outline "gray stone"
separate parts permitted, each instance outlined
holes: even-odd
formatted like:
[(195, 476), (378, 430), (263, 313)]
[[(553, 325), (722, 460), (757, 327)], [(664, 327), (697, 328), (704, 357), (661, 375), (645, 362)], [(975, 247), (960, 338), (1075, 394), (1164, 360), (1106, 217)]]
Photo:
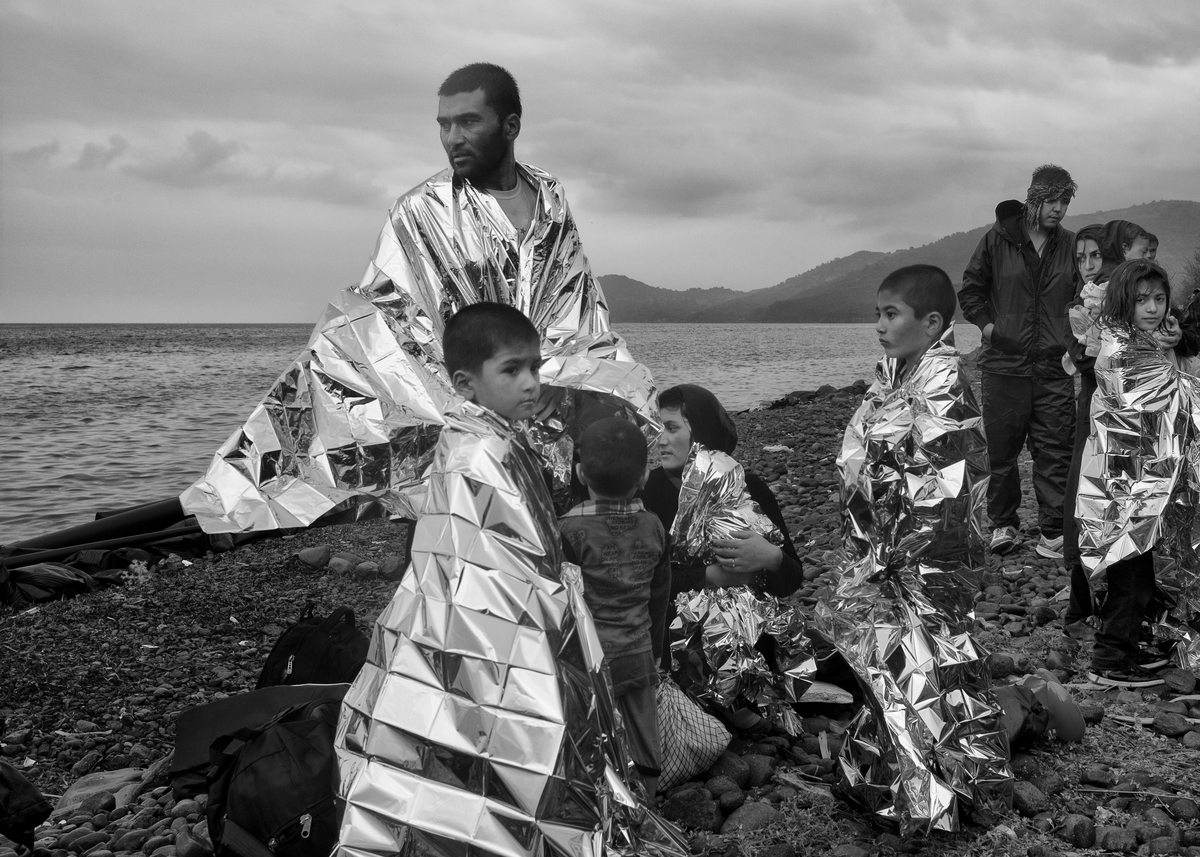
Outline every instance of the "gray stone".
[(380, 576), (380, 566), (376, 563), (372, 561), (364, 561), (355, 566), (354, 571), (355, 576), (361, 579), (372, 579)]
[(1013, 795), (1013, 808), (1023, 816), (1031, 817), (1049, 809), (1049, 804), (1046, 795), (1033, 784), (1025, 781), (1018, 781), (1014, 784)]
[(93, 750), (89, 752), (73, 765), (71, 769), (71, 774), (72, 778), (79, 778), (91, 772), (102, 759), (102, 755), (98, 752)]
[(89, 796), (82, 801), (79, 806), (79, 811), (93, 814), (102, 812), (106, 813), (110, 812), (116, 808), (116, 799), (114, 795), (108, 792), (98, 792)]
[(1157, 825), (1140, 820), (1134, 820), (1127, 825), (1126, 829), (1130, 831), (1136, 838), (1139, 844), (1144, 844), (1157, 837), (1161, 836), (1163, 832), (1159, 829)]
[(1176, 839), (1168, 836), (1161, 836), (1153, 839), (1147, 843), (1148, 854), (1153, 855), (1172, 855), (1179, 853), (1179, 845)]
[(305, 564), (314, 569), (322, 569), (327, 566), (331, 558), (331, 553), (330, 548), (326, 545), (321, 545), (303, 549), (297, 555), (300, 560)]
[[(96, 793), (117, 793), (126, 785), (140, 782), (144, 771), (136, 768), (124, 768), (116, 770), (92, 773), (80, 778), (69, 787), (60, 799), (51, 817), (51, 821), (57, 821), (67, 817), (77, 811), (85, 799)], [(121, 806), (119, 797), (117, 803)]]
[(178, 857), (212, 857), (212, 847), (201, 842), (190, 835), (189, 831), (185, 829), (176, 834), (174, 844)]
[(1029, 779), (1044, 794), (1048, 796), (1052, 796), (1060, 794), (1066, 789), (1067, 785), (1066, 781), (1058, 772), (1051, 770), (1046, 770)]
[(60, 847), (66, 847), (73, 852), (80, 853), (84, 852), (100, 844), (107, 843), (110, 837), (107, 833), (96, 831), (92, 831), (73, 839), (69, 845), (64, 845), (62, 840), (60, 840)]
[(1078, 705), (1085, 724), (1094, 725), (1100, 723), (1103, 719), (1105, 715), (1105, 710), (1102, 704), (1093, 700), (1081, 700)]
[(1115, 773), (1107, 766), (1099, 764), (1089, 764), (1082, 771), (1080, 777), (1081, 784), (1098, 786), (1104, 788), (1111, 788), (1116, 785), (1118, 779)]
[(1164, 680), (1167, 689), (1177, 695), (1187, 695), (1193, 693), (1197, 686), (1197, 678), (1192, 672), (1173, 667), (1160, 671), (1157, 675)]
[(112, 840), (110, 844), (114, 851), (140, 851), (146, 842), (150, 839), (151, 835), (150, 831), (145, 829), (133, 829), (119, 835)]
[(705, 787), (713, 796), (718, 798), (727, 793), (732, 792), (736, 792), (740, 793), (742, 789), (732, 778), (723, 775), (710, 778), (704, 783)]
[(749, 831), (761, 829), (774, 823), (782, 817), (779, 811), (767, 804), (758, 802), (750, 802), (745, 804), (733, 812), (721, 827), (720, 832), (725, 835), (736, 831)]
[(346, 574), (351, 572), (357, 565), (342, 557), (334, 556), (329, 561), (327, 567), (329, 571), (338, 574)]
[(1180, 741), (1185, 748), (1195, 750), (1200, 749), (1200, 731), (1193, 729), (1181, 737)]
[(1078, 814), (1070, 814), (1064, 820), (1059, 831), (1059, 836), (1074, 846), (1082, 848), (1090, 848), (1095, 843), (1096, 833), (1093, 821), (1086, 816)]
[(1183, 715), (1167, 711), (1160, 711), (1155, 713), (1152, 726), (1158, 732), (1172, 738), (1180, 737), (1191, 730), (1192, 726)]
[(1149, 823), (1156, 826), (1162, 835), (1169, 835), (1178, 841), (1180, 837), (1180, 831), (1175, 821), (1169, 813), (1160, 807), (1151, 807), (1142, 813), (1142, 817)]
[(200, 813), (201, 809), (197, 801), (190, 799), (185, 799), (178, 802), (171, 810), (169, 814), (175, 818), (186, 818), (187, 816)]
[(746, 800), (745, 794), (740, 790), (735, 790), (723, 793), (717, 799), (721, 812), (727, 815), (736, 810), (744, 804)]
[(401, 579), (405, 570), (402, 557), (395, 554), (390, 554), (385, 556), (381, 567), (382, 576), (386, 579), (392, 581), (397, 581)]
[(1176, 819), (1183, 821), (1193, 821), (1200, 817), (1200, 808), (1194, 800), (1187, 798), (1180, 798), (1170, 803), (1170, 811), (1172, 816)]
[(156, 834), (149, 838), (144, 844), (142, 850), (148, 854), (152, 854), (157, 850), (162, 847), (172, 843), (172, 838), (161, 834)]
[(743, 757), (749, 768), (749, 775), (746, 787), (757, 788), (767, 783), (771, 778), (778, 762), (772, 757), (758, 754), (748, 754)]
[(693, 830), (720, 831), (723, 818), (717, 802), (708, 797), (705, 790), (695, 789), (672, 797), (663, 803), (661, 810), (663, 817), (678, 824), (682, 827)]
[(727, 776), (737, 783), (740, 788), (746, 788), (750, 777), (750, 765), (741, 757), (728, 751), (723, 751), (716, 761), (706, 774), (708, 778)]
[(1121, 827), (1107, 826), (1100, 828), (1097, 832), (1095, 845), (1105, 851), (1120, 852), (1134, 852), (1138, 847), (1137, 837), (1131, 832)]

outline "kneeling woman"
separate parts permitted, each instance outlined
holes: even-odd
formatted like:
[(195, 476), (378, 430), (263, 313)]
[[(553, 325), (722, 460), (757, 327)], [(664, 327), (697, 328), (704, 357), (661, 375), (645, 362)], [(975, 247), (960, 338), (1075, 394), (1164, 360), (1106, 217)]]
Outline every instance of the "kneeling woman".
[[(681, 591), (747, 585), (758, 592), (784, 598), (796, 591), (803, 581), (802, 567), (777, 501), (766, 483), (748, 470), (744, 476), (748, 494), (783, 535), (782, 547), (772, 544), (763, 536), (748, 530), (737, 532), (734, 538), (717, 540), (712, 544), (719, 563), (707, 565), (672, 566), (672, 600)], [(659, 443), (663, 466), (651, 470), (642, 496), (645, 507), (659, 517), (669, 533), (678, 509), (682, 475), (694, 441), (711, 450), (732, 454), (738, 440), (736, 428), (725, 409), (710, 391), (696, 385), (684, 384), (668, 389), (659, 395), (659, 409), (664, 428)]]

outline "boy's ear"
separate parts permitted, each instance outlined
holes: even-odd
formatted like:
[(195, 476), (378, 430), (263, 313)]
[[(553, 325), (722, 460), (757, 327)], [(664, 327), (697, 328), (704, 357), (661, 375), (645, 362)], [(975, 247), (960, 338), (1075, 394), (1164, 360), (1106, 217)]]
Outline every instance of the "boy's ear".
[(587, 481), (583, 467), (581, 463), (575, 463), (575, 472), (578, 478), (582, 484), (587, 485)]
[(637, 486), (637, 490), (640, 491), (646, 485), (650, 471), (649, 462), (643, 470), (642, 474)]
[(475, 401), (475, 376), (467, 370), (459, 369), (453, 373), (451, 380), (454, 391), (463, 398), (469, 401)]
[(938, 338), (943, 330), (944, 320), (940, 313), (936, 311), (931, 311), (927, 316), (925, 320), (925, 327), (928, 335)]

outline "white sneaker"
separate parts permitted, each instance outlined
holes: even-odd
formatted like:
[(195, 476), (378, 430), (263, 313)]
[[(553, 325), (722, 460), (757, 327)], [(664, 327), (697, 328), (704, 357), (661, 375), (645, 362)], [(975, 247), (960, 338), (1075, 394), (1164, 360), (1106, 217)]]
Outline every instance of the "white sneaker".
[(1053, 559), (1063, 559), (1063, 538), (1060, 534), (1057, 538), (1049, 539), (1042, 534), (1038, 543), (1035, 547), (1035, 552), (1042, 557)]
[(1005, 526), (993, 530), (990, 546), (992, 552), (1001, 555), (1006, 554), (1014, 549), (1017, 545), (1018, 535), (1016, 528)]

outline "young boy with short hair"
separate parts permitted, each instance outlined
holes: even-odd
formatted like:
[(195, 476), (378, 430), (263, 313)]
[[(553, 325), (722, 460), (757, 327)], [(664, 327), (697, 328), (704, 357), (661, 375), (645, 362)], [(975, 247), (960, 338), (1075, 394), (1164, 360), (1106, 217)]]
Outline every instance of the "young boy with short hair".
[(686, 852), (629, 792), (609, 799), (627, 770), (626, 753), (611, 737), (617, 733), (615, 712), (601, 662), (587, 643), (593, 634), (578, 572), (562, 565), (559, 535), (540, 459), (525, 439), (523, 422), (537, 411), (542, 337), (520, 310), (493, 302), (465, 306), (445, 324), (444, 361), (454, 391), (462, 397), (446, 408), (437, 448), (427, 471), (428, 488), (412, 538), (412, 565), (377, 622), (368, 659), (345, 698), (336, 739), (344, 813), (336, 855), (446, 849), (451, 842), (490, 852), (502, 841), (509, 850), (522, 848), (512, 834), (606, 843), (652, 838), (671, 855)]
[(868, 704), (852, 724), (842, 751), (840, 791), (881, 817), (899, 823), (903, 832), (958, 829), (960, 808), (984, 815), (1010, 804), (1012, 785), (1006, 736), (1002, 729), (984, 652), (970, 637), (973, 602), (985, 564), (984, 507), (990, 469), (980, 410), (961, 370), (949, 333), (957, 301), (948, 275), (934, 266), (915, 264), (886, 276), (878, 291), (876, 331), (886, 356), (877, 367), (875, 383), (847, 427), (838, 463), (843, 482), (842, 505), (845, 560), (834, 592), (816, 606), (816, 628), (839, 649), (858, 677)]
[(594, 422), (580, 437), (577, 473), (591, 498), (573, 507), (559, 521), (566, 560), (580, 564), (585, 594), (612, 677), (614, 696), (623, 718), (635, 765), (650, 795), (654, 796), (662, 762), (656, 701), (657, 663), (661, 657), (671, 580), (667, 535), (660, 520), (633, 497), (646, 481), (647, 441), (632, 421), (612, 417)]

